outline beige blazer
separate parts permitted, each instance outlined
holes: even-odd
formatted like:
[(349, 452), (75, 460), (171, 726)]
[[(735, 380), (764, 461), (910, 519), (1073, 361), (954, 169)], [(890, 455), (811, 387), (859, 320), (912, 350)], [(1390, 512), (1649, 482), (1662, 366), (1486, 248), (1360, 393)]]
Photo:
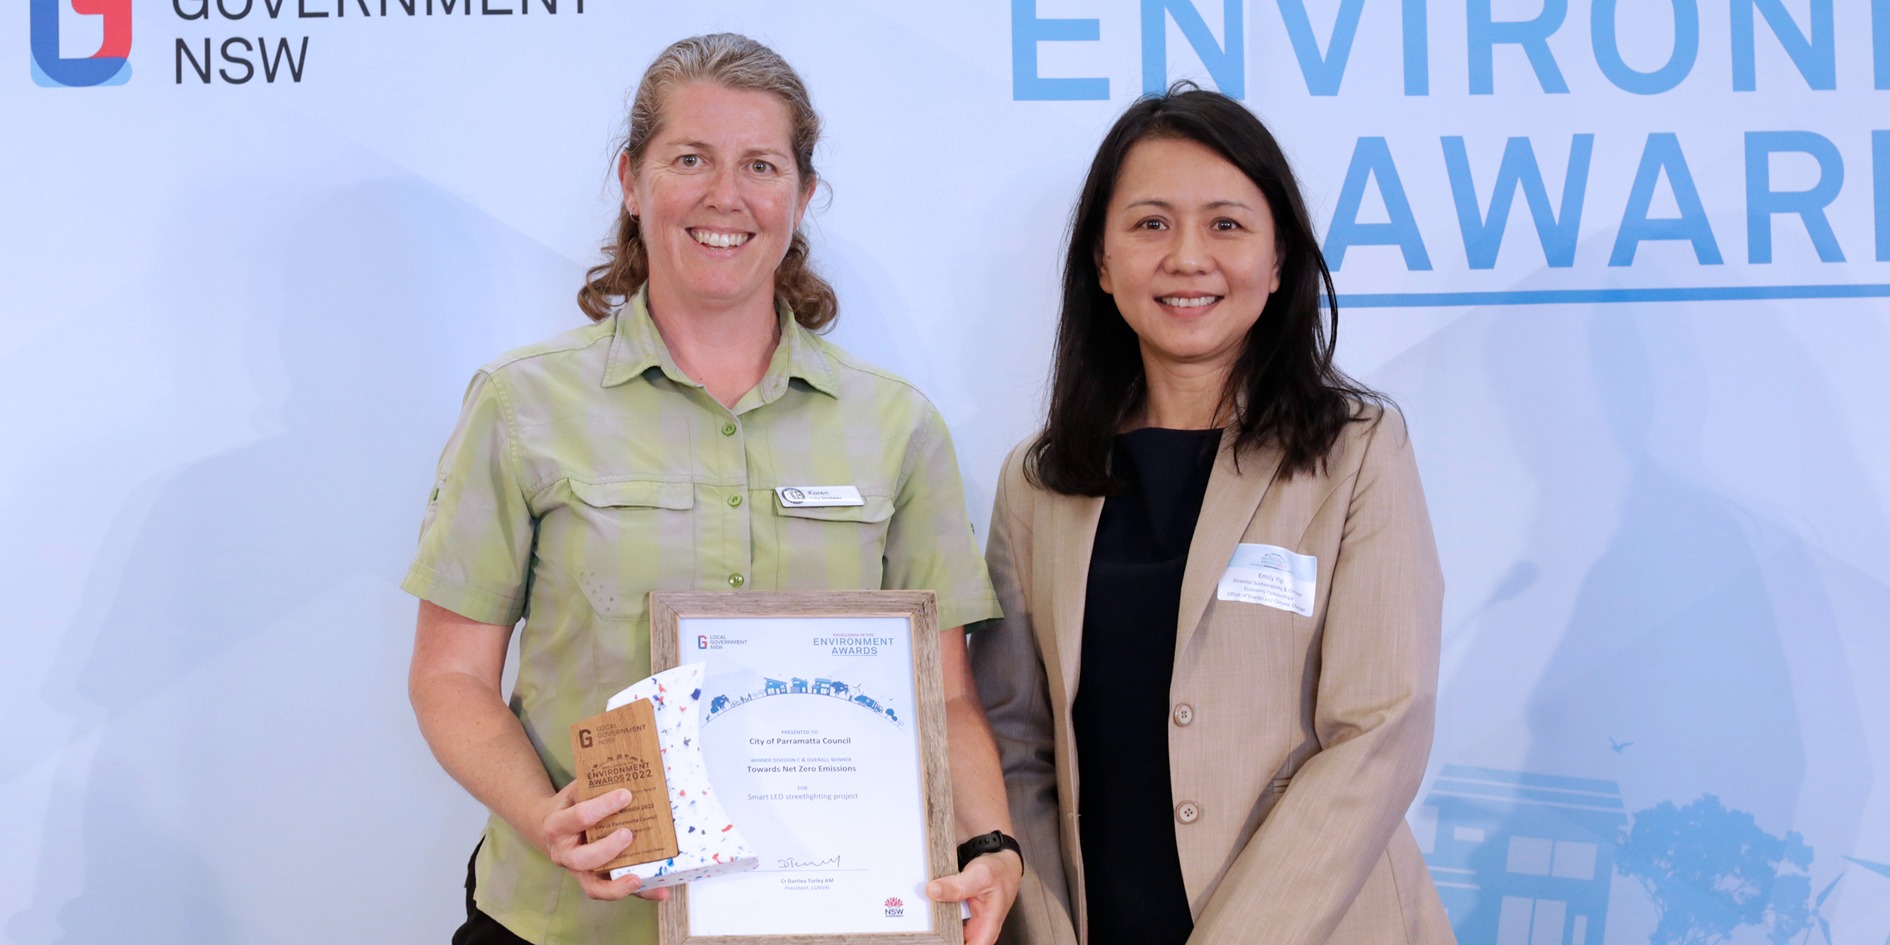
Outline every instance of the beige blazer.
[[(1182, 588), (1171, 696), (1169, 773), (1176, 805), (1175, 837), (1195, 927), (1190, 944), (1449, 943), (1455, 940), (1404, 815), (1421, 783), (1433, 734), (1443, 581), (1414, 458), (1401, 415), (1373, 412), (1378, 422), (1350, 423), (1333, 449), (1325, 472), (1276, 479), (1280, 455), (1271, 449), (1234, 458), (1223, 440), (1191, 545)], [(972, 664), (997, 740), (1028, 873), (1005, 930), (1006, 941), (1066, 945), (1087, 939), (1083, 869), (1077, 826), (1078, 780), (1070, 709), (1078, 687), (1086, 576), (1103, 499), (1052, 494), (1025, 480), (1022, 444), (1007, 457), (997, 495), (986, 556), (1005, 616), (972, 635)], [(1317, 559), (1317, 588), (1311, 617), (1255, 603), (1217, 600), (1217, 584), (1238, 542), (1276, 545)]]

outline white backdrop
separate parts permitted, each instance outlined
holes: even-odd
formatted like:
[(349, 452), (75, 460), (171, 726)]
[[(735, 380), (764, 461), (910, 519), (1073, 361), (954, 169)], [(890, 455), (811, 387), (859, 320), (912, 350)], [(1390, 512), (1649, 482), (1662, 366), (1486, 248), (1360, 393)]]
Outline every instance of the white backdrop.
[[(1339, 269), (1344, 366), (1395, 397), (1411, 418), (1450, 586), (1434, 771), (1411, 814), (1466, 944), (1679, 942), (1683, 934), (1875, 944), (1890, 930), (1890, 492), (1890, 378), (1890, 3), (1885, 0), (1275, 0), (1021, 0), (954, 4), (489, 0), (283, 0), (162, 0), (31, 0), (0, 16), (0, 96), (10, 143), (0, 154), (0, 413), (8, 432), (0, 491), (0, 599), (10, 600), (0, 704), (0, 936), (15, 943), (441, 941), (462, 910), (459, 882), (483, 813), (435, 767), (403, 696), (413, 602), (398, 590), (436, 458), (471, 370), (496, 353), (583, 322), (571, 299), (616, 206), (608, 167), (628, 85), (669, 40), (706, 30), (740, 29), (777, 46), (807, 77), (829, 132), (817, 160), (830, 186), (811, 222), (816, 260), (841, 290), (840, 343), (911, 378), (939, 404), (955, 433), (974, 520), (983, 526), (1002, 453), (1038, 421), (1064, 223), (1095, 142), (1141, 89), (1187, 75), (1240, 95), (1271, 123), (1296, 160)], [(1636, 851), (1665, 837), (1682, 855), (1656, 863)]]

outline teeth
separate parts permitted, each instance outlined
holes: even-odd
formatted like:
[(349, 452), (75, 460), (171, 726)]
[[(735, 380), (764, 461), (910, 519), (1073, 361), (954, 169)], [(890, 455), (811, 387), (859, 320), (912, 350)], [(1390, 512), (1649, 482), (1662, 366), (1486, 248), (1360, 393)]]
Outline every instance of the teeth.
[(1185, 308), (1206, 306), (1218, 300), (1219, 296), (1206, 296), (1189, 298), (1175, 297), (1162, 297), (1157, 300), (1168, 306)]
[(690, 230), (691, 237), (703, 245), (715, 248), (722, 248), (739, 247), (749, 240), (748, 234), (728, 233), (719, 233), (706, 231)]

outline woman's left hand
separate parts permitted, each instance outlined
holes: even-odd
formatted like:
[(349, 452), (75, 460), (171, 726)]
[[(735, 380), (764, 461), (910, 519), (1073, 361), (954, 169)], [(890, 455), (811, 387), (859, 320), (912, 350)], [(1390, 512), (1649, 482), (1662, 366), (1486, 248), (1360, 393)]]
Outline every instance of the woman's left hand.
[(975, 857), (959, 874), (934, 880), (926, 886), (926, 895), (936, 902), (968, 902), (971, 914), (964, 928), (964, 945), (994, 945), (1005, 918), (1018, 894), (1023, 868), (1021, 857), (1010, 849)]

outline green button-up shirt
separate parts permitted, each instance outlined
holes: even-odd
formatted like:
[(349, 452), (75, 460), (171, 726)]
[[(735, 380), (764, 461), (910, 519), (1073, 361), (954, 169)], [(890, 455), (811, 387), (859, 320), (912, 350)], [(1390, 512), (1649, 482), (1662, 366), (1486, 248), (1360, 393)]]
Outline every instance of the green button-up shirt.
[[(640, 294), (610, 319), (507, 354), (477, 372), (446, 448), (405, 590), (466, 617), (493, 624), (523, 623), (512, 707), (557, 787), (572, 779), (568, 726), (603, 709), (609, 696), (650, 673), (647, 592), (654, 590), (929, 588), (937, 593), (940, 626), (959, 626), (998, 616), (997, 604), (969, 526), (953, 448), (939, 413), (910, 383), (852, 358), (781, 313), (781, 340), (760, 383), (730, 410), (681, 372), (667, 352)], [(655, 943), (655, 905), (639, 900), (598, 903), (495, 815), (476, 859), (478, 905), (516, 934), (536, 943)], [(784, 486), (855, 486), (865, 504), (851, 507), (782, 507), (772, 490)]]

